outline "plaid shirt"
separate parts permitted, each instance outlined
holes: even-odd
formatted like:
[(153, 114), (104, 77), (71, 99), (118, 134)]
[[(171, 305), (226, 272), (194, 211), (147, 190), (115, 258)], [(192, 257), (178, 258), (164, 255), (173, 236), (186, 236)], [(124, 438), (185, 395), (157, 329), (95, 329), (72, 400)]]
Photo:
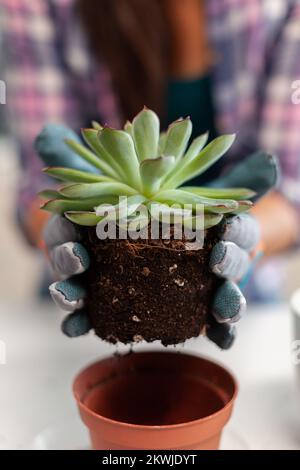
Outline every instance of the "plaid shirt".
[[(219, 132), (237, 132), (238, 138), (233, 150), (226, 161), (230, 163), (242, 158), (250, 152), (260, 148), (277, 153), (281, 162), (283, 175), (281, 189), (296, 200), (300, 171), (300, 106), (292, 103), (292, 83), (300, 78), (300, 0), (207, 0), (207, 11), (210, 37), (218, 60), (213, 71), (213, 81), (217, 128)], [(7, 101), (14, 127), (13, 132), (19, 141), (23, 168), (22, 185), (20, 192), (20, 207), (24, 211), (44, 183), (41, 171), (41, 164), (33, 150), (33, 140), (46, 121), (62, 121), (77, 130), (88, 119), (101, 117), (102, 121), (114, 126), (119, 125), (120, 115), (117, 100), (112, 88), (109, 73), (104, 64), (95, 63), (82, 34), (74, 10), (74, 0), (1, 0), (1, 28), (4, 38), (8, 58), (7, 77)]]

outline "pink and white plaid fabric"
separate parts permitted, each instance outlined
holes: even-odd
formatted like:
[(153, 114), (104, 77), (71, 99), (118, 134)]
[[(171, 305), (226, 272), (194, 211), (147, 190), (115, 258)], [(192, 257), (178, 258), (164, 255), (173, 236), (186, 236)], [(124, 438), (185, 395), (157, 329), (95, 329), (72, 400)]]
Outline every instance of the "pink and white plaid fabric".
[[(300, 106), (292, 103), (292, 83), (300, 77), (300, 0), (206, 0), (211, 40), (216, 51), (217, 61), (213, 71), (213, 81), (217, 128), (219, 132), (238, 132), (238, 138), (228, 162), (241, 159), (250, 152), (261, 148), (278, 154), (283, 171), (282, 188), (291, 197), (295, 197), (300, 175)], [(33, 140), (45, 122), (53, 121), (66, 123), (75, 130), (95, 117), (115, 127), (120, 122), (120, 115), (117, 101), (112, 88), (108, 71), (104, 65), (95, 63), (79, 27), (74, 10), (74, 0), (1, 0), (0, 30), (3, 34), (8, 61), (7, 74), (7, 102), (11, 112), (14, 135), (18, 138), (24, 170), (20, 195), (20, 207), (24, 209), (44, 183), (40, 172), (41, 164), (33, 150)]]

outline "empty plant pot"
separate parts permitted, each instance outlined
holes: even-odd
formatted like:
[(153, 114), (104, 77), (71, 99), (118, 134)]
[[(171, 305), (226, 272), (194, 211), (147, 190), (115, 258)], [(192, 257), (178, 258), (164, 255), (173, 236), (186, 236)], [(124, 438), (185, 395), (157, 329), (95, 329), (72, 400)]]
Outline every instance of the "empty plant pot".
[(163, 352), (143, 352), (108, 358), (94, 363), (79, 373), (74, 382), (73, 389), (82, 420), (89, 430), (93, 450), (103, 450), (146, 449), (209, 450), (218, 449), (223, 428), (229, 419), (237, 392), (237, 384), (232, 375), (220, 365), (201, 357), (177, 353)]

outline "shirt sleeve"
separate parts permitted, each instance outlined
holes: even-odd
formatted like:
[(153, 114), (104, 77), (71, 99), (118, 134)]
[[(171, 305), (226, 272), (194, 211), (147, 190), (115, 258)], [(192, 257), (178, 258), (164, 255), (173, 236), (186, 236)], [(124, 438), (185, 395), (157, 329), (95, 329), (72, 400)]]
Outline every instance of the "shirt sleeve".
[(19, 219), (22, 225), (23, 218), (37, 197), (37, 193), (45, 184), (45, 178), (41, 172), (42, 164), (33, 149), (34, 140), (36, 136), (46, 122), (66, 122), (72, 126), (78, 115), (76, 99), (72, 95), (67, 71), (63, 68), (57, 45), (57, 28), (49, 10), (49, 2), (44, 0), (27, 1), (23, 0), (1, 0), (0, 12), (1, 20), (1, 27), (6, 55), (6, 65), (5, 76), (7, 97), (6, 103), (12, 135), (15, 139), (18, 147), (21, 161), (22, 172), (19, 184), (18, 211)]
[(276, 154), (279, 158), (282, 174), (279, 188), (285, 196), (300, 208), (300, 113), (300, 104), (295, 98), (296, 93), (295, 88), (300, 78), (300, 4), (298, 0), (293, 2), (288, 14), (279, 33), (275, 44), (270, 49), (267, 60), (268, 68), (268, 78), (262, 94), (264, 100), (259, 128), (259, 136), (258, 146)]

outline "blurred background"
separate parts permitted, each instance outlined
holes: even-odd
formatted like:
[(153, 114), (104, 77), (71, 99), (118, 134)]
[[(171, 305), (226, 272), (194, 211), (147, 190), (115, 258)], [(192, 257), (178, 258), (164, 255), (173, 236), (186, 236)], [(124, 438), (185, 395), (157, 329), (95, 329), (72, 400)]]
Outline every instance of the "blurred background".
[[(0, 254), (1, 258), (0, 279), (0, 298), (4, 301), (14, 301), (22, 303), (37, 297), (39, 290), (41, 273), (43, 269), (42, 255), (28, 245), (16, 223), (15, 211), (17, 195), (17, 190), (21, 176), (19, 160), (15, 143), (9, 132), (6, 120), (7, 116), (4, 104), (0, 105), (1, 115), (0, 148), (0, 154), (1, 200), (0, 204), (1, 208), (2, 220), (0, 232)], [(3, 61), (1, 65), (1, 70), (3, 70)], [(2, 310), (1, 314), (5, 314)]]
[[(275, 441), (264, 444), (272, 448), (300, 448), (299, 428), (289, 441), (294, 425), (290, 419), (293, 411), (285, 409), (291, 394), (290, 326), (287, 322), (289, 300), (292, 292), (300, 286), (299, 184), (300, 180), (300, 106), (291, 102), (292, 83), (300, 78), (300, 5), (298, 0), (240, 0), (228, 1), (210, 0), (206, 3), (200, 0), (33, 0), (0, 0), (0, 77), (7, 85), (6, 104), (0, 104), (0, 335), (7, 344), (8, 367), (0, 368), (3, 379), (0, 400), (0, 448), (19, 447), (53, 419), (60, 419), (66, 409), (73, 417), (69, 389), (73, 374), (89, 360), (116, 350), (90, 336), (70, 341), (59, 332), (62, 314), (50, 301), (46, 291), (51, 278), (44, 256), (36, 246), (42, 224), (34, 223), (40, 218), (36, 194), (46, 182), (40, 176), (41, 163), (33, 149), (34, 137), (48, 121), (63, 123), (77, 132), (94, 119), (116, 126), (128, 116), (132, 117), (145, 104), (163, 116), (165, 126), (174, 119), (190, 114), (193, 121), (200, 122), (197, 134), (209, 127), (212, 135), (224, 132), (238, 132), (238, 144), (228, 161), (234, 163), (260, 148), (278, 155), (284, 173), (277, 198), (261, 210), (270, 234), (265, 248), (270, 256), (258, 262), (249, 289), (249, 317), (242, 320), (235, 350), (224, 354), (202, 339), (186, 344), (186, 349), (208, 352), (232, 366), (242, 383), (240, 400), (234, 424), (239, 430), (243, 429), (256, 449), (273, 433)], [(25, 406), (17, 391), (24, 389)], [(42, 394), (47, 390), (47, 408)]]

